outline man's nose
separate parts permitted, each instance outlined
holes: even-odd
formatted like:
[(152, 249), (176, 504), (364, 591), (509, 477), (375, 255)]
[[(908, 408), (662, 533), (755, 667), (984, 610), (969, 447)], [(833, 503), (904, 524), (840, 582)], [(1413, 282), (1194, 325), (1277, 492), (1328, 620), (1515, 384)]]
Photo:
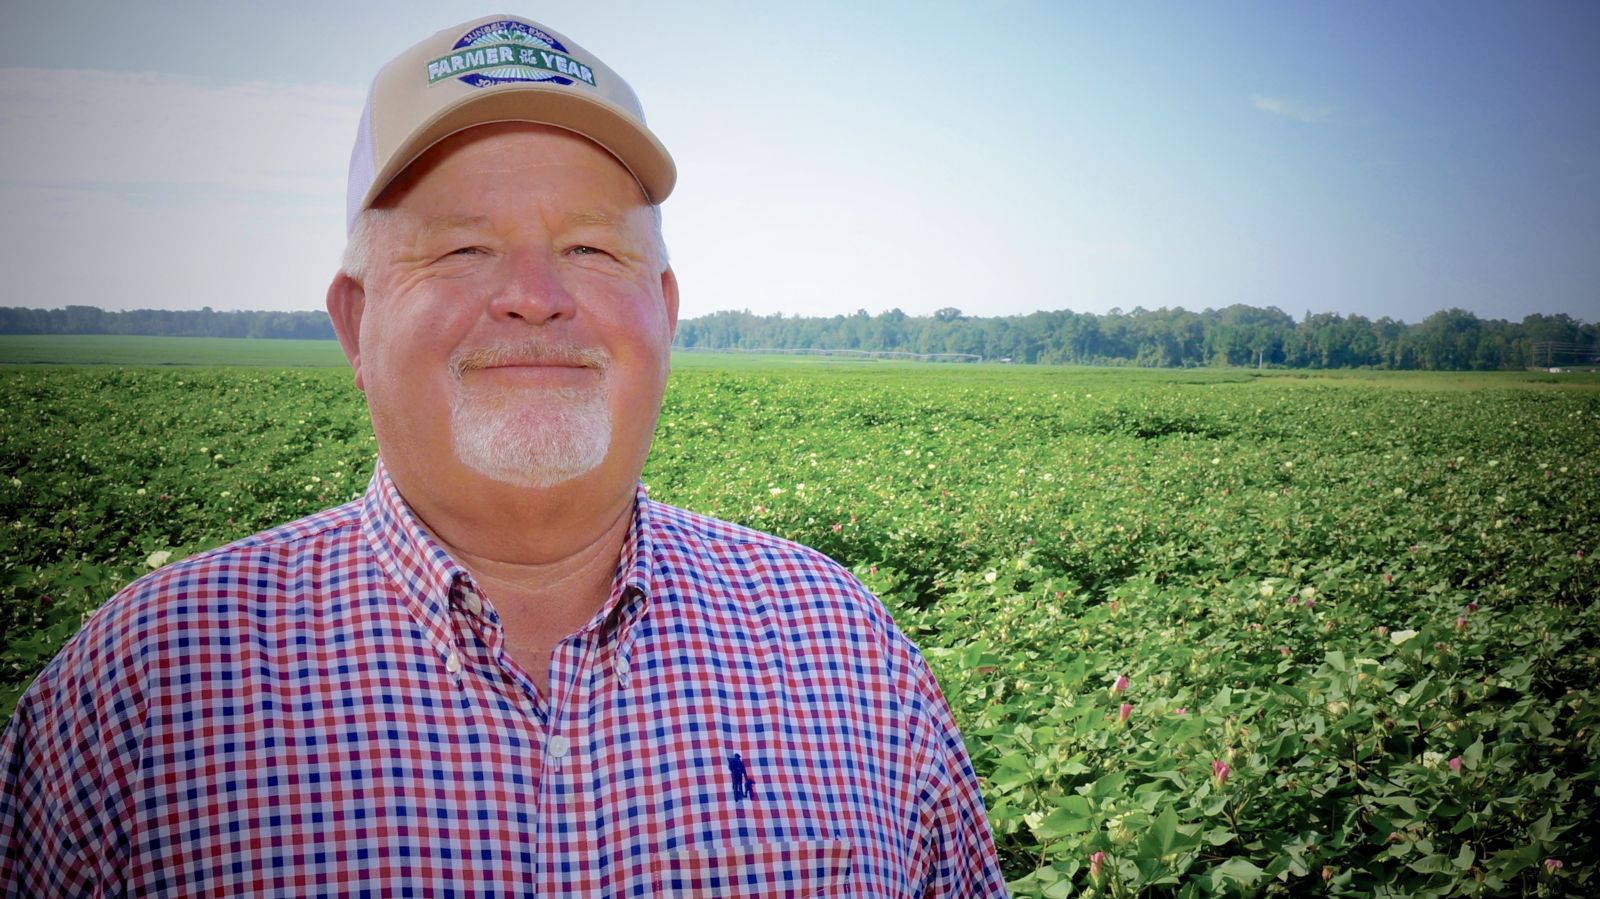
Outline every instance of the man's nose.
[(559, 274), (559, 260), (549, 251), (531, 250), (512, 255), (505, 260), (508, 267), (506, 280), (491, 304), (491, 315), (498, 319), (521, 320), (531, 324), (544, 324), (553, 320), (572, 317), (576, 309), (574, 300)]

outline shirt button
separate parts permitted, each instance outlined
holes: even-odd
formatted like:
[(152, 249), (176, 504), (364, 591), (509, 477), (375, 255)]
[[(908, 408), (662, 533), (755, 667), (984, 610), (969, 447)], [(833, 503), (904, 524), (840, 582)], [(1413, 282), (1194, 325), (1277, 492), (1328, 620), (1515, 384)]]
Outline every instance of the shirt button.
[(466, 611), (471, 615), (476, 616), (480, 614), (482, 609), (482, 603), (477, 593), (470, 590), (464, 594), (463, 604)]
[(460, 656), (456, 653), (451, 653), (446, 660), (446, 665), (447, 671), (451, 674), (455, 674), (459, 673), (462, 667), (462, 662)]
[(552, 757), (557, 759), (564, 758), (569, 752), (571, 745), (570, 740), (566, 737), (562, 735), (555, 735), (550, 738), (547, 745), (547, 751)]

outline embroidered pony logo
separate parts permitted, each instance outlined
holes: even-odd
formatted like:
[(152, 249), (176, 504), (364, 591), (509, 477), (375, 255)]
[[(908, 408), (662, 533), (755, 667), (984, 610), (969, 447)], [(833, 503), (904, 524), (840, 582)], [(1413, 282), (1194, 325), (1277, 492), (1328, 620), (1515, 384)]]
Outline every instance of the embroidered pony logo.
[(740, 754), (735, 752), (727, 761), (728, 766), (733, 780), (734, 797), (737, 801), (753, 797), (753, 781)]

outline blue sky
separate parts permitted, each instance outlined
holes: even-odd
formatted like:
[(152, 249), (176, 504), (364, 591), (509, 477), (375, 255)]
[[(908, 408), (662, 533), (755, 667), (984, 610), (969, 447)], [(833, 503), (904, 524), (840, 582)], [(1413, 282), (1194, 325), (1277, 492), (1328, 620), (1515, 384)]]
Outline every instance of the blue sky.
[[(805, 316), (957, 307), (976, 315), (1245, 304), (1416, 321), (1451, 305), (1513, 321), (1532, 311), (1600, 318), (1600, 7), (1588, 2), (1225, 3), (669, 4), (590, 1), (518, 7), (598, 54), (631, 81), (681, 172), (664, 212), (687, 317), (727, 308)], [(378, 65), (425, 34), (494, 10), (462, 3), (5, 3), (0, 8), (0, 142), (8, 162), (0, 179), (0, 305), (316, 309), (342, 246), (343, 173), (366, 84)]]

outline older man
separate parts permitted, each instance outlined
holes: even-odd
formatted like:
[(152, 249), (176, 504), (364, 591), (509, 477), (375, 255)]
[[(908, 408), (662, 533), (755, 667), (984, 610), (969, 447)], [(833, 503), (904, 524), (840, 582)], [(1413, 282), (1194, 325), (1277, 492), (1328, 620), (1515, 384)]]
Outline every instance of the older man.
[(525, 19), (497, 15), (438, 33), (390, 63), (375, 79), (352, 158), (347, 261), (327, 292), (328, 311), (369, 406), (380, 458), (365, 498), (163, 569), (131, 586), (91, 620), (26, 694), (0, 745), (0, 894), (63, 896), (1003, 896), (984, 811), (959, 734), (923, 661), (870, 594), (831, 561), (800, 546), (648, 500), (638, 483), (663, 394), (679, 297), (654, 208), (673, 188), (674, 168), (623, 80), (571, 40)]

